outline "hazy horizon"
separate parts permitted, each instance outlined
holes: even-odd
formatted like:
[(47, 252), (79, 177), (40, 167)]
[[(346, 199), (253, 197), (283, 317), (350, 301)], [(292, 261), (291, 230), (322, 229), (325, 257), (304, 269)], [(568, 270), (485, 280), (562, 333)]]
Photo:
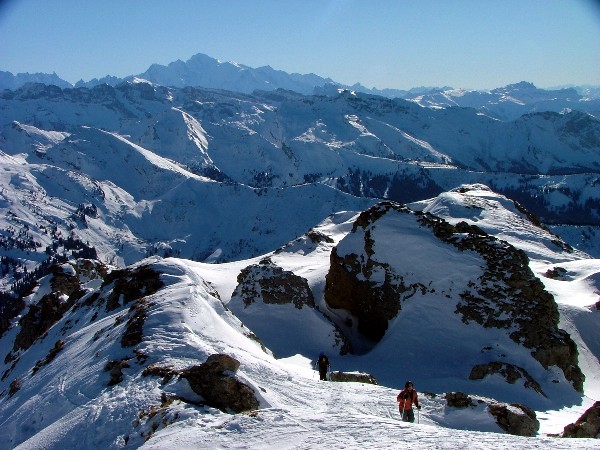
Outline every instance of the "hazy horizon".
[(459, 0), (448, 2), (429, 0), (418, 2), (383, 0), (373, 5), (355, 0), (284, 2), (251, 0), (205, 1), (180, 0), (169, 4), (153, 0), (86, 2), (66, 0), (57, 3), (40, 0), (8, 0), (0, 4), (0, 69), (14, 73), (54, 73), (71, 83), (112, 75), (120, 77), (142, 73), (153, 63), (166, 65), (179, 59), (185, 61), (199, 52), (219, 60), (234, 62), (256, 68), (267, 65), (290, 73), (312, 73), (348, 85), (359, 83), (369, 88), (409, 89), (420, 86), (449, 86), (467, 89), (490, 89), (524, 81), (546, 88), (574, 85), (600, 85), (600, 2), (593, 0), (560, 0), (498, 1)]

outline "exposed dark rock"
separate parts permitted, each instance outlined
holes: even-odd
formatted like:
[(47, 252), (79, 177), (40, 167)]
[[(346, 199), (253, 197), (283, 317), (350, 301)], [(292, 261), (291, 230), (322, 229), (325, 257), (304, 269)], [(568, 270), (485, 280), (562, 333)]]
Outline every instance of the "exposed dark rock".
[(230, 356), (222, 354), (215, 354), (210, 356), (205, 363), (185, 369), (180, 372), (180, 376), (188, 381), (193, 391), (203, 397), (208, 405), (226, 411), (231, 411), (235, 413), (257, 409), (259, 404), (253, 389), (232, 376), (239, 367), (240, 363)]
[(600, 401), (596, 401), (574, 424), (570, 424), (565, 427), (562, 436), (568, 438), (600, 438)]
[(532, 389), (542, 395), (545, 395), (540, 386), (526, 370), (520, 367), (507, 363), (495, 361), (488, 363), (474, 366), (469, 376), (469, 380), (480, 380), (490, 375), (497, 374), (503, 377), (508, 383), (513, 384), (520, 379), (524, 377), (524, 386), (527, 388)]
[(168, 382), (175, 376), (180, 373), (172, 367), (165, 366), (161, 366), (157, 364), (151, 364), (150, 366), (146, 367), (142, 373), (143, 376), (158, 376), (163, 378), (162, 382), (164, 384)]
[(129, 368), (130, 366), (128, 362), (130, 358), (125, 358), (121, 360), (114, 360), (107, 363), (105, 367), (105, 371), (109, 371), (110, 377), (109, 381), (108, 386), (112, 386), (120, 383), (123, 379), (123, 375), (122, 370), (125, 368)]
[(139, 365), (144, 365), (146, 362), (149, 356), (149, 355), (145, 353), (138, 349), (134, 349), (133, 352), (135, 355), (136, 360)]
[(81, 288), (80, 282), (75, 264), (70, 264), (66, 267), (71, 266), (75, 271), (75, 276), (70, 270), (66, 270), (62, 265), (56, 265), (51, 268), (51, 272), (53, 276), (50, 281), (52, 291), (69, 297), (69, 304), (71, 305), (85, 294), (87, 291)]
[(121, 339), (121, 343), (122, 347), (133, 347), (142, 342), (143, 334), (143, 325), (147, 316), (146, 312), (153, 304), (149, 302), (146, 298), (141, 298), (134, 303), (130, 308), (129, 313), (129, 318), (125, 327), (124, 333)]
[(130, 269), (116, 270), (110, 273), (104, 278), (103, 287), (107, 286), (114, 282), (112, 290), (107, 300), (106, 307), (107, 312), (112, 311), (133, 301), (153, 294), (163, 286), (163, 282), (160, 279), (160, 274), (147, 265), (143, 265), (134, 269)]
[(42, 367), (50, 363), (58, 354), (62, 350), (64, 346), (64, 340), (57, 340), (54, 346), (44, 358), (44, 359), (36, 361), (36, 364), (32, 370), (33, 373), (35, 373)]
[(387, 330), (389, 321), (399, 313), (402, 303), (417, 293), (425, 295), (431, 291), (425, 284), (413, 281), (409, 283), (390, 266), (376, 260), (371, 232), (376, 226), (379, 219), (390, 212), (412, 214), (420, 226), (429, 228), (437, 238), (461, 251), (475, 252), (485, 260), (484, 272), (479, 278), (470, 282), (460, 294), (461, 301), (456, 305), (456, 312), (466, 324), (473, 321), (487, 328), (505, 329), (513, 341), (531, 350), (532, 356), (547, 369), (551, 366), (558, 366), (577, 391), (582, 392), (584, 376), (578, 365), (578, 353), (576, 345), (567, 332), (558, 328), (559, 317), (558, 308), (552, 295), (546, 291), (543, 284), (531, 271), (526, 253), (505, 242), (488, 235), (479, 227), (460, 222), (454, 225), (429, 213), (414, 212), (404, 206), (390, 202), (382, 202), (361, 213), (354, 223), (352, 233), (357, 233), (361, 228), (363, 243), (359, 255), (352, 253), (340, 256), (337, 247), (332, 250), (330, 268), (326, 278), (325, 299), (330, 308), (347, 310), (358, 322), (357, 328), (360, 333), (375, 341), (379, 341)]
[[(319, 309), (315, 304), (314, 297), (306, 279), (296, 275), (290, 271), (285, 271), (280, 267), (274, 264), (268, 257), (261, 260), (259, 264), (248, 266), (241, 271), (237, 278), (238, 284), (232, 295), (232, 302), (229, 306), (235, 305), (240, 301), (246, 309), (256, 302), (262, 302), (266, 304), (293, 304), (297, 310), (306, 307), (315, 309), (317, 314), (322, 314), (331, 324), (334, 329), (336, 345), (340, 345), (340, 355), (352, 353), (351, 345), (339, 328), (327, 315), (321, 313)], [(263, 342), (253, 333), (246, 334), (248, 337), (260, 343), (261, 347), (266, 351)]]
[(78, 259), (75, 264), (78, 275), (85, 277), (89, 279), (95, 279), (100, 278), (104, 279), (108, 273), (108, 267), (100, 262), (96, 260), (88, 259)]
[(555, 267), (546, 271), (545, 276), (548, 278), (561, 280), (565, 280), (566, 278), (567, 270), (561, 267)]
[(315, 306), (314, 298), (306, 279), (300, 277), (289, 271), (285, 271), (280, 267), (276, 266), (269, 258), (265, 258), (258, 264), (249, 266), (243, 269), (237, 277), (238, 285), (233, 295), (240, 298), (244, 303), (248, 307), (258, 299), (262, 299), (265, 304), (288, 304), (293, 303), (296, 308), (301, 309), (304, 305), (314, 308)]
[[(332, 251), (330, 261), (330, 268), (326, 277), (325, 300), (331, 308), (348, 310), (358, 321), (357, 328), (359, 332), (374, 341), (380, 341), (387, 330), (389, 321), (396, 316), (401, 308), (401, 302), (407, 300), (419, 291), (423, 294), (427, 292), (427, 287), (420, 283), (412, 284), (405, 284), (403, 277), (397, 274), (389, 265), (372, 259), (373, 253), (373, 243), (369, 227), (391, 209), (408, 214), (413, 213), (408, 208), (389, 202), (383, 202), (360, 214), (353, 226), (353, 233), (360, 227), (365, 230), (364, 239), (364, 249), (367, 259), (363, 260), (364, 255), (351, 254), (340, 257), (335, 247)], [(374, 273), (383, 274), (383, 281), (372, 281), (371, 277)]]
[(226, 371), (234, 373), (239, 369), (240, 362), (228, 355), (224, 354), (213, 354), (208, 357), (206, 361), (202, 365), (203, 369), (211, 373), (216, 374), (221, 374)]
[(50, 283), (52, 292), (43, 296), (37, 303), (30, 305), (27, 311), (19, 321), (19, 332), (14, 340), (13, 349), (5, 358), (5, 363), (15, 359), (18, 352), (22, 350), (27, 350), (35, 341), (41, 337), (56, 323), (60, 320), (63, 316), (87, 291), (81, 287), (79, 276), (80, 270), (88, 273), (93, 263), (86, 263), (86, 260), (80, 260), (75, 263), (63, 264), (56, 264), (49, 269), (51, 274)]
[(0, 301), (0, 339), (4, 334), (11, 326), (13, 319), (17, 317), (25, 307), (25, 303), (22, 298), (18, 297), (13, 297), (7, 293), (2, 296), (2, 301)]
[(552, 295), (546, 291), (543, 284), (533, 273), (529, 267), (529, 260), (526, 254), (507, 243), (485, 234), (480, 229), (461, 222), (454, 227), (441, 219), (425, 213), (419, 221), (431, 227), (437, 237), (463, 251), (470, 250), (476, 252), (486, 260), (486, 266), (484, 274), (466, 290), (460, 294), (462, 302), (457, 305), (456, 312), (462, 315), (464, 323), (474, 321), (487, 328), (499, 328), (511, 330), (510, 336), (512, 340), (532, 350), (532, 355), (547, 369), (552, 365), (558, 366), (577, 391), (582, 392), (585, 378), (578, 365), (578, 353), (576, 345), (567, 332), (558, 328), (559, 317), (558, 308)]
[(20, 390), (21, 386), (20, 380), (17, 378), (16, 378), (10, 383), (8, 393), (9, 397), (11, 397), (15, 394)]
[[(86, 292), (80, 288), (78, 277), (66, 274), (57, 266), (54, 271), (54, 276), (51, 280), (51, 284), (53, 292), (45, 295), (36, 303), (30, 305), (28, 311), (19, 321), (19, 332), (14, 341), (13, 352), (28, 349), (36, 340), (42, 336), (57, 322), (62, 318), (64, 313)], [(5, 362), (9, 361), (12, 357), (10, 352)]]
[[(524, 405), (518, 404), (490, 403), (480, 399), (476, 403), (486, 404), (489, 411), (495, 418), (499, 426), (509, 434), (524, 436), (534, 436), (539, 429), (539, 422), (534, 411), (530, 408)], [(450, 392), (445, 394), (445, 398), (449, 407), (461, 408), (474, 407), (476, 406), (471, 397), (462, 392)]]
[(320, 232), (313, 230), (312, 230), (307, 233), (307, 237), (314, 243), (326, 242), (327, 243), (333, 243), (334, 241), (332, 238)]
[[(152, 405), (146, 409), (138, 411), (137, 418), (132, 424), (134, 428), (146, 442), (153, 436), (155, 432), (168, 426), (175, 422), (179, 419), (179, 412), (174, 412), (170, 410), (170, 406), (174, 403), (182, 400), (181, 398), (169, 395), (162, 391), (160, 405)], [(129, 438), (127, 435), (124, 439), (125, 444), (127, 445)]]
[(445, 394), (445, 398), (447, 402), (448, 406), (452, 407), (463, 408), (474, 405), (473, 404), (471, 397), (462, 392), (450, 392)]
[(492, 404), (488, 405), (488, 410), (496, 419), (499, 426), (509, 434), (521, 436), (532, 436), (536, 435), (539, 429), (539, 423), (533, 410), (523, 405), (514, 403), (509, 405), (503, 404)]
[(366, 373), (350, 373), (344, 372), (336, 371), (330, 373), (330, 381), (339, 382), (357, 382), (369, 384), (373, 384), (378, 385), (377, 381), (373, 375)]
[[(35, 304), (30, 305), (26, 314), (22, 316), (19, 322), (19, 331), (14, 341), (13, 348), (14, 354), (20, 350), (26, 350), (53, 325), (62, 318), (65, 311), (65, 304), (57, 294), (48, 294), (43, 297)], [(5, 360), (6, 363), (12, 359), (10, 353)]]

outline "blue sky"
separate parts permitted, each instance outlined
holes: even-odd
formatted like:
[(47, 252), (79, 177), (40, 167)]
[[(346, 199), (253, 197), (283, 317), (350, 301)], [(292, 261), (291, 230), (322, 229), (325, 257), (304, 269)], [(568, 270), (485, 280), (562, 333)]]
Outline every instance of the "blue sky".
[(124, 76), (142, 73), (153, 63), (167, 64), (177, 59), (186, 60), (196, 53), (203, 53), (223, 61), (233, 61), (253, 67), (268, 65), (287, 72), (314, 73), (347, 84), (358, 82), (368, 87), (406, 89), (418, 86), (448, 86), (478, 89), (493, 88), (524, 80), (541, 87), (575, 84), (600, 84), (600, 0), (188, 0), (0, 0), (0, 69), (13, 72), (55, 72), (70, 83), (108, 75)]

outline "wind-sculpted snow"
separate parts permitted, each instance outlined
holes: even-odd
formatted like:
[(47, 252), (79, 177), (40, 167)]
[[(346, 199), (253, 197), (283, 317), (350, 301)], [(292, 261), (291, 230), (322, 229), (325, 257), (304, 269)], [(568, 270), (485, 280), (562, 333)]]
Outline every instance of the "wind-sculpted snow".
[[(77, 276), (88, 291), (47, 334), (22, 355), (2, 382), (3, 394), (0, 398), (0, 422), (5, 438), (0, 444), (0, 448), (74, 448), (88, 447), (119, 448), (127, 446), (148, 448), (214, 446), (235, 444), (256, 449), (284, 445), (296, 448), (315, 448), (314, 436), (325, 428), (324, 441), (343, 449), (351, 438), (352, 444), (367, 448), (390, 448), (407, 439), (410, 448), (441, 448), (448, 440), (479, 448), (496, 448), (505, 444), (520, 448), (589, 448), (590, 440), (567, 441), (543, 436), (525, 439), (504, 435), (494, 416), (500, 408), (517, 409), (480, 396), (471, 396), (470, 407), (450, 406), (444, 395), (424, 394), (420, 376), (418, 382), (423, 410), (419, 412), (419, 424), (409, 425), (399, 421), (395, 403), (396, 389), (359, 383), (324, 383), (316, 380), (305, 355), (276, 361), (222, 304), (218, 294), (203, 277), (209, 275), (217, 286), (237, 273), (226, 265), (217, 270), (201, 264), (172, 259), (163, 261), (149, 260), (127, 271), (106, 275), (100, 288), (99, 271), (83, 266), (63, 271)], [(260, 402), (258, 410), (244, 414), (229, 414), (204, 405), (204, 400), (192, 391), (187, 381), (176, 374), (202, 362), (212, 353), (227, 353), (241, 362), (237, 377), (254, 391)], [(124, 302), (128, 295), (120, 292), (133, 282), (139, 286), (153, 278), (152, 273), (158, 275), (164, 286), (144, 297), (149, 304), (142, 329), (142, 339), (133, 347), (123, 346), (122, 339), (126, 332), (129, 303), (107, 311), (108, 302), (113, 298)], [(353, 365), (355, 369), (363, 369), (373, 363), (355, 356), (345, 362), (331, 354), (334, 366)], [(41, 364), (34, 364), (39, 355), (48, 355)], [(119, 378), (112, 377), (119, 364)], [(3, 336), (3, 345), (12, 336)], [(389, 357), (378, 364), (389, 364)], [(285, 261), (283, 251), (277, 258)]]
[[(47, 331), (11, 362), (3, 363), (0, 384), (0, 427), (8, 438), (0, 442), (0, 448), (32, 448), (131, 447), (162, 448), (174, 446), (185, 448), (228, 446), (314, 448), (326, 443), (336, 447), (393, 448), (401, 441), (409, 448), (442, 448), (449, 442), (476, 448), (591, 448), (596, 442), (586, 439), (571, 441), (547, 436), (576, 421), (600, 391), (595, 321), (597, 309), (587, 308), (597, 300), (588, 283), (600, 270), (596, 260), (578, 258), (555, 245), (548, 248), (552, 263), (538, 258), (532, 265), (537, 275), (561, 265), (566, 269), (562, 278), (545, 279), (560, 306), (561, 325), (572, 335), (580, 352), (580, 363), (585, 375), (584, 396), (576, 393), (558, 371), (545, 372), (526, 349), (511, 340), (503, 330), (464, 324), (454, 310), (460, 286), (484, 272), (484, 259), (469, 251), (460, 252), (419, 227), (408, 212), (399, 216), (408, 220), (377, 225), (372, 231), (372, 256), (385, 257), (392, 268), (409, 267), (406, 278), (417, 280), (427, 288), (402, 302), (402, 308), (382, 340), (364, 355), (337, 355), (332, 323), (318, 314), (337, 320), (338, 312), (327, 307), (323, 290), (333, 248), (358, 249), (348, 239), (370, 223), (358, 211), (335, 214), (305, 234), (272, 252), (250, 260), (210, 265), (178, 259), (151, 258), (126, 269), (108, 273), (96, 264), (62, 264), (60, 276), (78, 277), (80, 288), (52, 297), (59, 302), (75, 302)], [(260, 407), (251, 413), (229, 414), (207, 406), (179, 374), (216, 353), (227, 354), (241, 362), (236, 377), (254, 391)], [(271, 319), (267, 322), (240, 321), (233, 313), (238, 275), (246, 268), (245, 287), (260, 281), (277, 298), (277, 282), (289, 276), (302, 293), (309, 288), (319, 313), (309, 307), (256, 301), (241, 309), (249, 320), (253, 310)], [(478, 214), (484, 227), (487, 208), (497, 219), (516, 213), (507, 201), (478, 185), (459, 189), (452, 205), (452, 196), (442, 198), (454, 220), (471, 209), (460, 206), (476, 200), (459, 196), (485, 195)], [(310, 363), (322, 349), (328, 351), (334, 371), (373, 373), (379, 384), (320, 382)], [(409, 378), (414, 380), (423, 406), (416, 425), (399, 422), (395, 400), (399, 387)], [(501, 403), (503, 399), (533, 407), (541, 427), (537, 438), (508, 437), (501, 428), (528, 409)], [(25, 308), (0, 339), (0, 348), (11, 348), (20, 328), (18, 320), (57, 285), (46, 277), (26, 300)], [(472, 368), (483, 361), (511, 361), (515, 363), (478, 380), (468, 379)], [(356, 350), (366, 343), (346, 325), (339, 328), (350, 336)], [(458, 397), (461, 390), (471, 399), (467, 406), (451, 406), (448, 399)], [(274, 359), (270, 344), (275, 342), (292, 357)], [(545, 396), (525, 386), (535, 378)], [(514, 429), (532, 430), (530, 425), (513, 423)], [(532, 255), (542, 255), (534, 241)], [(328, 430), (317, 444), (313, 437)], [(505, 206), (511, 213), (499, 214)], [(527, 228), (524, 214), (521, 228)]]

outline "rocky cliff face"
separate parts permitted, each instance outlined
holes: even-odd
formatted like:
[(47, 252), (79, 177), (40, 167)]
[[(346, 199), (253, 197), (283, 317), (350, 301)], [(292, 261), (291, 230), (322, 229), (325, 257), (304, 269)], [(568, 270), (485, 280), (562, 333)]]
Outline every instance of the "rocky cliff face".
[(349, 311), (357, 320), (357, 330), (367, 337), (375, 341), (380, 341), (388, 328), (388, 324), (400, 311), (402, 302), (410, 298), (418, 291), (423, 295), (428, 291), (428, 287), (419, 282), (409, 282), (388, 263), (379, 261), (374, 256), (374, 242), (371, 236), (371, 231), (375, 223), (391, 209), (402, 214), (413, 214), (409, 209), (387, 201), (369, 209), (361, 214), (355, 222), (352, 233), (356, 233), (359, 228), (363, 231), (363, 240), (359, 245), (361, 254), (352, 253), (340, 255), (336, 249), (332, 250), (330, 268), (326, 279), (325, 298), (328, 305), (335, 309), (343, 309)]
[[(77, 325), (70, 320), (63, 321), (69, 312), (85, 309), (93, 322), (106, 313), (130, 306), (128, 311), (121, 314), (110, 329), (115, 327), (127, 320), (120, 341), (122, 348), (133, 347), (142, 341), (142, 329), (148, 308), (152, 305), (146, 298), (156, 292), (163, 285), (157, 272), (146, 266), (109, 272), (108, 267), (97, 261), (81, 259), (70, 263), (58, 264), (50, 268), (50, 275), (46, 276), (47, 287), (36, 286), (31, 295), (30, 303), (27, 307), (23, 301), (19, 321), (13, 323), (16, 333), (12, 350), (5, 357), (5, 363), (12, 365), (2, 375), (3, 380), (9, 377), (12, 371), (18, 363), (21, 355), (35, 343), (44, 339), (51, 327), (62, 321), (61, 336), (68, 335), (70, 328)], [(106, 367), (111, 373), (111, 380), (120, 380), (122, 367), (128, 367), (127, 361), (133, 357), (127, 357), (118, 361), (113, 361)], [(60, 338), (49, 353), (35, 365), (33, 373), (52, 360), (63, 348), (64, 341)], [(101, 280), (102, 286), (97, 290), (87, 287), (87, 283)], [(49, 291), (43, 295), (38, 292)]]
[(596, 438), (600, 438), (600, 401), (596, 401), (575, 423), (567, 425), (564, 429), (562, 437), (570, 438), (581, 438), (585, 437)]
[[(345, 238), (331, 254), (331, 267), (326, 279), (325, 300), (332, 309), (348, 311), (357, 324), (357, 331), (374, 341), (380, 341), (388, 329), (389, 325), (401, 312), (404, 303), (412, 298), (441, 297), (439, 301), (456, 301), (454, 313), (460, 315), (464, 324), (476, 323), (483, 327), (504, 330), (512, 341), (530, 350), (533, 357), (547, 370), (551, 366), (558, 366), (576, 390), (582, 391), (584, 377), (578, 365), (578, 352), (575, 344), (567, 332), (558, 328), (559, 316), (557, 306), (552, 296), (530, 270), (526, 254), (507, 243), (488, 235), (477, 227), (461, 222), (454, 226), (443, 220), (428, 213), (413, 212), (409, 208), (390, 202), (383, 202), (362, 213), (356, 221), (351, 234)], [(458, 258), (478, 257), (480, 273), (465, 274), (466, 278), (457, 285), (456, 273), (452, 275), (427, 270), (427, 264), (418, 273), (418, 259), (426, 259), (435, 253), (424, 248), (422, 255), (407, 255), (394, 259), (384, 256), (389, 252), (396, 254), (411, 250), (404, 247), (403, 234), (412, 235), (413, 249), (419, 251), (418, 239), (425, 245), (439, 245), (442, 253), (456, 251), (455, 265), (461, 264)], [(525, 371), (509, 370), (522, 376), (528, 386), (542, 394), (540, 387)], [(444, 294), (440, 295), (441, 284), (439, 278), (452, 277), (446, 285)], [(490, 361), (488, 367), (503, 367), (503, 363)], [(480, 367), (476, 372), (483, 377), (487, 374)], [(431, 244), (431, 238), (438, 240), (438, 244)], [(435, 267), (435, 261), (430, 261), (430, 268)], [(384, 233), (379, 230), (388, 226)]]
[(249, 306), (257, 300), (261, 300), (266, 304), (293, 304), (298, 310), (305, 306), (315, 308), (314, 298), (306, 280), (273, 264), (271, 260), (267, 258), (260, 261), (260, 264), (249, 266), (243, 269), (238, 276), (238, 285), (233, 295), (244, 303), (245, 307)]
[(577, 390), (582, 392), (584, 377), (578, 365), (578, 352), (575, 344), (567, 332), (558, 328), (559, 315), (557, 306), (551, 294), (546, 291), (543, 284), (533, 273), (529, 267), (529, 260), (526, 254), (507, 243), (488, 235), (475, 226), (471, 226), (463, 222), (453, 226), (431, 215), (425, 215), (419, 221), (431, 228), (437, 237), (463, 251), (473, 251), (482, 256), (486, 262), (485, 273), (460, 294), (462, 301), (456, 305), (456, 313), (461, 314), (465, 323), (472, 320), (487, 328), (499, 328), (509, 330), (511, 339), (532, 350), (532, 355), (547, 369), (553, 365), (558, 366)]
[[(280, 267), (268, 257), (255, 264), (244, 268), (237, 277), (238, 284), (227, 306), (250, 328), (255, 339), (261, 341), (278, 356), (288, 355), (291, 349), (281, 340), (284, 335), (301, 342), (305, 342), (305, 354), (315, 353), (324, 350), (341, 354), (352, 353), (351, 346), (341, 331), (317, 306), (312, 292), (306, 279)], [(317, 234), (308, 235), (310, 240), (316, 239)], [(326, 238), (320, 235), (319, 239)], [(334, 348), (330, 347), (332, 341)]]

